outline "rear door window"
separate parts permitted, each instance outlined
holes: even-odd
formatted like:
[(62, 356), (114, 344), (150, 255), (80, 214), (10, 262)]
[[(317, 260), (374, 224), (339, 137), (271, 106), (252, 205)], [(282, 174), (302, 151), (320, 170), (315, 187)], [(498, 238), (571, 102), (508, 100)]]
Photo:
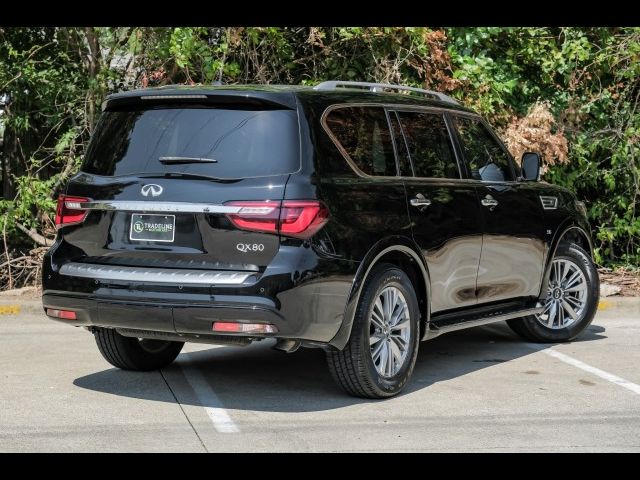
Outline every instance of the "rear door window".
[(329, 112), (326, 118), (326, 124), (340, 147), (360, 171), (370, 176), (397, 176), (397, 169), (391, 136), (385, 112), (382, 107), (359, 106), (357, 107), (339, 107)]
[[(104, 112), (87, 150), (82, 170), (88, 173), (109, 176), (134, 175), (140, 173), (157, 173), (176, 172), (210, 176), (227, 179), (269, 176), (292, 173), (300, 169), (300, 147), (297, 112), (290, 110), (252, 110), (209, 108), (157, 108), (141, 110)], [(177, 163), (174, 158), (185, 158), (205, 159), (206, 163)], [(165, 163), (167, 158), (173, 158), (174, 162), (169, 164)]]
[(457, 162), (443, 114), (436, 113), (408, 111), (398, 111), (398, 115), (416, 177), (435, 178), (444, 178), (459, 179), (460, 175)]

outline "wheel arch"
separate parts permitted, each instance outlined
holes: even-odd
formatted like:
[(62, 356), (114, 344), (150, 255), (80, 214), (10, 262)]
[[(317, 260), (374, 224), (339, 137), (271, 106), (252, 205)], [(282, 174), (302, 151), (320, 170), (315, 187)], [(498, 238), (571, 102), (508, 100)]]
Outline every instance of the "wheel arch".
[(419, 303), (421, 314), (421, 327), (424, 335), (430, 316), (430, 278), (428, 268), (419, 248), (412, 239), (402, 236), (391, 236), (378, 241), (368, 252), (359, 266), (355, 275), (344, 312), (342, 324), (335, 337), (328, 343), (341, 351), (346, 345), (350, 336), (356, 310), (364, 283), (374, 266), (380, 263), (391, 263), (403, 270), (411, 279)]
[(593, 260), (593, 245), (591, 237), (583, 227), (569, 220), (563, 224), (560, 228), (558, 228), (548, 252), (545, 262), (544, 274), (542, 279), (539, 297), (541, 300), (546, 294), (549, 278), (550, 268), (557, 251), (560, 246), (574, 243), (584, 249)]
[(588, 253), (593, 260), (593, 245), (590, 237), (580, 226), (574, 225), (565, 229), (560, 236), (553, 254), (562, 243), (575, 243)]

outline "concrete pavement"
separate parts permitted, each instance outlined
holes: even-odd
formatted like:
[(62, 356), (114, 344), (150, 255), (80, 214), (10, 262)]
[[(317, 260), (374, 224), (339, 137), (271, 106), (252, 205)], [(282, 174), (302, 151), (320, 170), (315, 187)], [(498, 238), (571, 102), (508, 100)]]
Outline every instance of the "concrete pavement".
[(640, 299), (604, 299), (593, 325), (575, 343), (547, 346), (523, 343), (502, 323), (450, 334), (422, 344), (411, 385), (402, 396), (382, 401), (369, 401), (348, 397), (331, 382), (322, 351), (304, 349), (290, 355), (272, 351), (270, 341), (243, 348), (187, 345), (175, 363), (161, 372), (135, 373), (113, 369), (100, 355), (90, 333), (45, 319), (37, 300), (3, 297), (0, 301), (0, 451), (211, 451), (640, 451), (640, 394), (633, 390), (640, 385)]

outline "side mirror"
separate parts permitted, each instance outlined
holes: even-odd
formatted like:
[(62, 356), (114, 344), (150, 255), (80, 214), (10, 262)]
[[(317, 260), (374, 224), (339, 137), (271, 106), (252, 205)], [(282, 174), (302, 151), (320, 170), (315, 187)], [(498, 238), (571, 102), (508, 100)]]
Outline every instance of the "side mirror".
[(541, 159), (539, 153), (529, 152), (525, 152), (522, 157), (521, 165), (522, 177), (523, 181), (539, 181), (540, 177)]

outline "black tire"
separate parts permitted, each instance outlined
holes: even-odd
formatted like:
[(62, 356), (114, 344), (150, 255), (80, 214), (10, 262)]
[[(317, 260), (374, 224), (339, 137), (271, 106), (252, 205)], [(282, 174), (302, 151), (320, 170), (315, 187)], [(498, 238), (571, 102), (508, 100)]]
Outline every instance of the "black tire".
[(160, 340), (140, 340), (136, 338), (122, 336), (113, 329), (101, 328), (95, 328), (94, 334), (97, 345), (103, 357), (112, 365), (120, 369), (138, 371), (149, 371), (161, 369), (172, 363), (183, 348), (184, 342), (179, 342)]
[(599, 278), (595, 265), (587, 252), (577, 245), (573, 244), (560, 245), (554, 259), (567, 259), (576, 264), (582, 271), (586, 278), (587, 284), (587, 303), (581, 318), (570, 326), (559, 329), (552, 329), (544, 325), (534, 316), (530, 316), (506, 321), (510, 328), (516, 333), (528, 341), (540, 343), (551, 343), (566, 342), (574, 339), (591, 324), (597, 310), (599, 299)]
[[(380, 264), (373, 268), (364, 285), (356, 311), (349, 341), (343, 350), (327, 351), (327, 361), (334, 380), (349, 394), (358, 397), (378, 399), (394, 396), (402, 390), (412, 374), (417, 356), (420, 333), (420, 312), (415, 292), (410, 279), (403, 271), (390, 264)], [(406, 356), (402, 365), (395, 375), (388, 377), (382, 376), (376, 369), (370, 350), (370, 317), (375, 301), (386, 286), (395, 286), (406, 300), (409, 317), (410, 331)]]

